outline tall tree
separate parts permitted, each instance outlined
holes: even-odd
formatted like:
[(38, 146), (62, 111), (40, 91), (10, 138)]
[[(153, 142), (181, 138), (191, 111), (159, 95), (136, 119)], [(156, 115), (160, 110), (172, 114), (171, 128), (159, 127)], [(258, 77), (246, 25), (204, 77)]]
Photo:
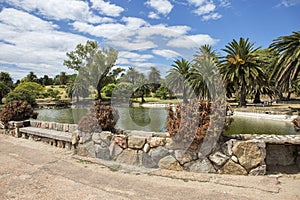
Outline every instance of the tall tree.
[(37, 77), (35, 73), (31, 71), (32, 72), (28, 72), (30, 73), (26, 76), (26, 81), (31, 82), (38, 82), (38, 81)]
[(152, 67), (151, 66), (150, 71), (148, 75), (148, 79), (150, 83), (151, 91), (154, 92), (160, 87), (161, 76), (159, 71), (154, 67)]
[(13, 81), (9, 73), (5, 72), (0, 72), (0, 81), (5, 84), (5, 85), (11, 89), (13, 88)]
[(115, 49), (111, 48), (106, 48), (108, 49), (102, 48), (100, 49), (96, 41), (87, 41), (85, 45), (79, 44), (77, 45), (75, 50), (67, 53), (68, 60), (64, 60), (64, 65), (70, 68), (79, 71), (78, 76), (80, 76), (80, 80), (83, 80), (90, 85), (96, 88), (98, 96), (98, 99), (102, 99), (101, 91), (104, 86), (108, 84), (107, 80), (107, 76), (112, 69), (117, 59), (118, 53)]
[(270, 48), (276, 51), (279, 55), (272, 74), (272, 78), (276, 80), (276, 86), (277, 88), (281, 88), (287, 92), (291, 92), (294, 83), (297, 79), (297, 77), (300, 71), (300, 31), (296, 31), (298, 32), (292, 32), (292, 34), (288, 36), (281, 36), (274, 40), (270, 46)]
[(259, 61), (254, 53), (260, 48), (254, 48), (254, 44), (248, 41), (249, 39), (240, 38), (239, 41), (234, 40), (224, 47), (226, 48), (221, 50), (228, 54), (222, 58), (220, 68), (221, 73), (225, 81), (230, 82), (226, 84), (233, 84), (236, 89), (239, 90), (240, 96), (239, 102), (239, 106), (246, 106), (246, 96), (250, 86), (257, 83), (259, 79), (264, 73), (262, 69), (259, 64)]
[(2, 99), (10, 92), (10, 89), (6, 84), (1, 81), (0, 82), (0, 104), (4, 104), (2, 103)]
[(174, 61), (174, 64), (172, 64), (172, 68), (170, 69), (168, 74), (166, 78), (168, 88), (169, 88), (174, 91), (181, 91), (183, 96), (183, 101), (184, 103), (188, 103), (187, 93), (188, 91), (188, 84), (187, 80), (189, 79), (190, 73), (191, 63), (187, 60), (182, 58), (181, 60), (178, 59)]

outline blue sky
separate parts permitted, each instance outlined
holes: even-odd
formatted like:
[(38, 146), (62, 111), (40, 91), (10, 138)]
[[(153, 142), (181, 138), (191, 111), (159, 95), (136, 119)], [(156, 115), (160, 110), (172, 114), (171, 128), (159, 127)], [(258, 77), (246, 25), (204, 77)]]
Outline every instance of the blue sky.
[(0, 71), (8, 71), (15, 80), (26, 76), (31, 70), (39, 76), (46, 74), (53, 76), (63, 71), (74, 73), (62, 65), (66, 52), (73, 50), (78, 43), (84, 43), (88, 40), (97, 40), (102, 47), (112, 46), (119, 51), (117, 66), (127, 67), (132, 66), (146, 74), (151, 66), (157, 67), (164, 76), (176, 58), (183, 57), (190, 60), (202, 44), (211, 44), (213, 48), (222, 53), (221, 49), (229, 42), (240, 37), (249, 38), (256, 46), (267, 47), (273, 40), (280, 36), (289, 35), (294, 31), (299, 31), (300, 23), (300, 0), (183, 0), (91, 0), (87, 1), (71, 0), (0, 0)]

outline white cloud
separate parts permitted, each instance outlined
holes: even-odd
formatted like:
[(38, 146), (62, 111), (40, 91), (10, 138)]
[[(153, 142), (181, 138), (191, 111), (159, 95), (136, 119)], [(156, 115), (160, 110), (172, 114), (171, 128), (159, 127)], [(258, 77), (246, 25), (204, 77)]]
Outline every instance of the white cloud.
[(154, 57), (152, 56), (154, 55), (146, 54), (140, 54), (128, 51), (120, 51), (118, 55), (119, 55), (119, 57), (124, 59), (129, 60), (133, 62), (143, 62), (148, 60)]
[(181, 55), (177, 52), (169, 49), (164, 49), (160, 50), (156, 49), (157, 50), (152, 50), (153, 53), (157, 55), (161, 56), (167, 59), (171, 59), (179, 56)]
[(14, 28), (15, 29), (21, 31), (34, 31), (32, 30), (39, 31), (46, 31), (51, 30), (58, 27), (58, 26), (46, 21), (41, 20), (41, 19), (29, 14), (15, 9), (9, 8), (4, 8), (0, 14), (0, 22)]
[(211, 13), (207, 15), (204, 15), (202, 18), (203, 21), (213, 20), (216, 20), (222, 17), (223, 16), (218, 13)]
[(207, 14), (215, 10), (216, 8), (216, 7), (213, 2), (209, 2), (204, 5), (199, 6), (194, 12), (195, 13), (198, 15), (202, 15)]
[(120, 15), (124, 10), (125, 9), (121, 7), (114, 4), (109, 3), (111, 2), (106, 2), (102, 0), (91, 0), (92, 4), (92, 7), (100, 11), (100, 13), (109, 16), (116, 17), (120, 16)]
[[(195, 7), (195, 8), (193, 11), (194, 14), (201, 16), (203, 21), (214, 20), (216, 20), (222, 17), (222, 15), (217, 12), (216, 13), (217, 5), (213, 0), (188, 0), (189, 4)], [(223, 7), (230, 7), (230, 4), (229, 0), (219, 0), (219, 2), (218, 6)]]
[(188, 26), (167, 26), (163, 24), (156, 24), (158, 25), (153, 25), (140, 28), (138, 31), (138, 37), (141, 38), (148, 38), (154, 35), (157, 35), (167, 37), (178, 37), (178, 36), (187, 34), (188, 32), (191, 28)]
[[(61, 71), (68, 71), (66, 67), (63, 67), (63, 61), (66, 57), (65, 53), (74, 49), (78, 43), (84, 43), (88, 38), (82, 36), (64, 32), (56, 31), (56, 26), (39, 18), (24, 12), (13, 9), (3, 9), (0, 15), (0, 37), (4, 42), (0, 42), (0, 63), (5, 64), (18, 66), (18, 72), (13, 72), (20, 75), (24, 68), (28, 71), (33, 71), (40, 76), (45, 74), (54, 75)], [(22, 78), (21, 76), (16, 78)]]
[(154, 9), (155, 9), (155, 14), (154, 12), (150, 12), (149, 15), (150, 18), (153, 17), (157, 19), (159, 17), (158, 14), (161, 14), (165, 16), (169, 14), (172, 10), (173, 9), (173, 5), (171, 4), (169, 0), (148, 0), (145, 4), (149, 6)]
[(48, 1), (40, 0), (4, 0), (9, 4), (30, 12), (36, 12), (45, 17), (49, 19), (60, 20), (65, 20), (82, 21), (92, 23), (101, 23), (114, 21), (110, 18), (104, 17), (100, 17), (92, 13), (87, 2), (75, 0), (46, 0)]
[(151, 11), (150, 13), (149, 11), (148, 17), (151, 19), (160, 19), (159, 15), (156, 13)]
[(294, 6), (300, 3), (300, 0), (281, 0), (279, 4), (277, 5), (280, 6), (289, 7)]
[(157, 47), (157, 44), (156, 44), (151, 41), (133, 41), (133, 42), (126, 40), (111, 40), (113, 41), (108, 41), (108, 44), (125, 50), (134, 51), (142, 51), (155, 48)]
[(214, 39), (210, 36), (206, 34), (198, 34), (196, 35), (184, 36), (170, 40), (167, 44), (167, 45), (171, 47), (182, 48), (187, 48), (187, 49), (199, 47), (202, 45), (207, 44), (213, 45), (217, 43), (219, 41), (216, 39)]

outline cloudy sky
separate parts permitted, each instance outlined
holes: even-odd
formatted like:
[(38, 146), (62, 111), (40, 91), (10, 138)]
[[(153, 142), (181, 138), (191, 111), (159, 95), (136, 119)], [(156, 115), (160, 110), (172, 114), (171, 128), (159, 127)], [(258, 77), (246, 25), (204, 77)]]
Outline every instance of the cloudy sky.
[(249, 38), (256, 46), (267, 47), (276, 38), (283, 35), (290, 35), (292, 31), (299, 31), (300, 25), (300, 0), (155, 0), (91, 0), (87, 1), (73, 0), (0, 0), (0, 71), (8, 71), (15, 80), (26, 76), (31, 70), (39, 76), (46, 74), (53, 76), (65, 71), (71, 73), (62, 63), (66, 57), (66, 52), (74, 50), (75, 46), (80, 43), (84, 43), (88, 40), (97, 40), (102, 47), (112, 46), (119, 51), (118, 66), (133, 66), (146, 74), (152, 65), (156, 67), (165, 75), (174, 59), (182, 57), (190, 59), (200, 46), (204, 44), (211, 44), (218, 52), (229, 42), (240, 37)]

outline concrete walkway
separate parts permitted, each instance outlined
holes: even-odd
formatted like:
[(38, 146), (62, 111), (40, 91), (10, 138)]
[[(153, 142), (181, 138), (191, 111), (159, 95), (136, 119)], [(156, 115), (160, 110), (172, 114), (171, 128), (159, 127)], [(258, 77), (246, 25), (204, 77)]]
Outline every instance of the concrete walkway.
[[(224, 200), (229, 199), (300, 199), (300, 174), (290, 175), (278, 175), (254, 177), (248, 176), (237, 176), (221, 175), (199, 174), (184, 172), (178, 172), (159, 170), (150, 171), (140, 169), (121, 167), (117, 164), (104, 162), (96, 159), (90, 159), (73, 156), (72, 152), (46, 145), (40, 142), (36, 142), (4, 135), (0, 135), (0, 199), (114, 199), (165, 199), (220, 199)], [(107, 168), (105, 165), (111, 165)]]

